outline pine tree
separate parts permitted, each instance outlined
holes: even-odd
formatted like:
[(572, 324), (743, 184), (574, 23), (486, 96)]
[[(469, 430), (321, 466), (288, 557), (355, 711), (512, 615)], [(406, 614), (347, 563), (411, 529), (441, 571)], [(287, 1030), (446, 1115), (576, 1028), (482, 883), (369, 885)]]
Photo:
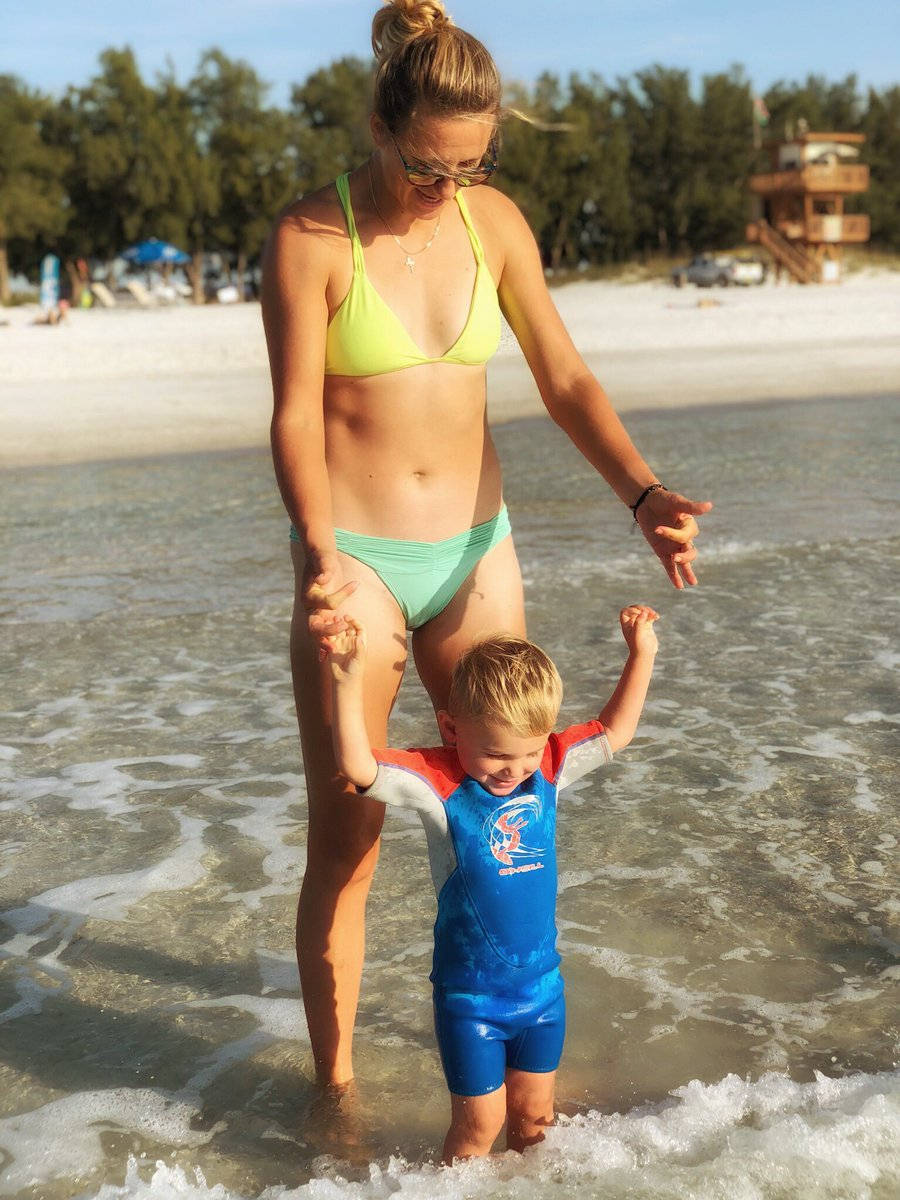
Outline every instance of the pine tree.
[(230, 59), (216, 48), (204, 53), (197, 73), (189, 87), (210, 174), (216, 181), (220, 200), (213, 228), (214, 242), (226, 252), (236, 269), (239, 292), (243, 296), (243, 281), (248, 261), (258, 256), (274, 216), (297, 192), (298, 164), (288, 114), (265, 105), (267, 86), (247, 62)]
[(636, 223), (636, 242), (644, 252), (672, 253), (686, 248), (691, 227), (691, 208), (698, 153), (698, 109), (691, 97), (688, 72), (657, 65), (635, 73), (633, 86), (628, 80), (619, 82), (618, 97), (630, 142), (631, 187)]
[(64, 195), (61, 179), (65, 156), (45, 140), (44, 126), (51, 107), (48, 100), (11, 75), (0, 76), (0, 303), (10, 303), (9, 262), (10, 244), (20, 247), (22, 266), (29, 262), (33, 245), (49, 243), (65, 224), (63, 205)]
[(864, 200), (871, 219), (871, 240), (895, 251), (900, 251), (900, 86), (893, 86), (880, 94), (870, 88), (866, 111), (861, 122), (868, 141), (863, 148), (863, 156), (870, 165), (870, 189)]
[(369, 115), (371, 111), (373, 86), (373, 66), (353, 57), (345, 57), (313, 73), (301, 84), (292, 88), (291, 115), (295, 122), (296, 148), (300, 177), (298, 190), (304, 193), (326, 185), (339, 175), (359, 165), (370, 153)]
[(698, 108), (697, 131), (688, 241), (693, 250), (732, 245), (743, 240), (747, 211), (747, 181), (752, 170), (756, 153), (753, 143), (753, 96), (751, 87), (741, 68), (735, 65), (730, 72), (704, 77), (702, 95)]
[(176, 147), (156, 92), (141, 79), (132, 50), (107, 49), (100, 54), (100, 72), (83, 88), (70, 88), (59, 105), (53, 121), (55, 141), (71, 151), (65, 182), (69, 199), (69, 239), (78, 252), (111, 260), (131, 243), (152, 236), (165, 236), (157, 221), (169, 211), (180, 167)]

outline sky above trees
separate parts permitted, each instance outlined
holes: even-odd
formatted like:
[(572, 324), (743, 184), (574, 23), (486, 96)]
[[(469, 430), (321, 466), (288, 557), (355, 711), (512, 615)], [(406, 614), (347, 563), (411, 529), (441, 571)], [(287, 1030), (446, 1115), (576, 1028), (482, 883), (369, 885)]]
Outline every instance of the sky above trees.
[[(694, 80), (741, 63), (755, 89), (762, 92), (778, 80), (801, 80), (812, 72), (836, 79), (855, 73), (861, 85), (882, 88), (898, 81), (897, 48), (900, 43), (900, 5), (868, 0), (845, 5), (817, 0), (756, 0), (752, 3), (716, 0), (566, 0), (561, 4), (523, 0), (445, 0), (451, 16), (487, 43), (506, 78), (532, 84), (545, 69), (560, 74), (597, 72), (609, 81), (657, 63), (689, 70)], [(0, 73), (14, 74), (35, 88), (59, 94), (70, 84), (83, 84), (95, 72), (98, 53), (107, 46), (132, 46), (142, 72), (150, 78), (170, 61), (181, 79), (189, 77), (201, 52), (215, 45), (229, 56), (248, 60), (271, 87), (270, 102), (287, 103), (292, 85), (333, 60), (348, 55), (368, 57), (368, 31), (376, 0), (226, 0), (216, 5), (185, 5), (182, 0), (88, 0), (78, 7), (62, 0), (45, 0), (39, 5), (12, 0), (4, 5)]]

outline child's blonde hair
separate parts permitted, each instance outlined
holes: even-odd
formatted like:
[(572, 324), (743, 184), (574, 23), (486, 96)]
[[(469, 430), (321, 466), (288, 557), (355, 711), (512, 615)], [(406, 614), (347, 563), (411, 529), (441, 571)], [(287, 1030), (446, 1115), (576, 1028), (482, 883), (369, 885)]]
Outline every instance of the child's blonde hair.
[(518, 737), (535, 737), (550, 733), (556, 721), (562, 698), (562, 680), (552, 660), (541, 648), (525, 639), (501, 633), (476, 642), (460, 657), (453, 671), (447, 708), (452, 716), (485, 718), (505, 726)]

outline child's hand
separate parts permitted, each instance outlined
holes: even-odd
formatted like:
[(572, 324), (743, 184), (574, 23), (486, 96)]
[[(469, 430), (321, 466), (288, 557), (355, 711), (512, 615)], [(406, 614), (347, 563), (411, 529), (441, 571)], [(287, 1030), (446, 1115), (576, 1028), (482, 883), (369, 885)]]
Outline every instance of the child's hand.
[(631, 653), (641, 652), (655, 654), (658, 644), (653, 624), (660, 617), (656, 611), (645, 605), (635, 604), (624, 608), (620, 614), (620, 622), (624, 638)]
[(338, 610), (356, 589), (358, 585), (357, 581), (349, 581), (341, 584), (343, 576), (335, 555), (333, 564), (325, 555), (314, 558), (310, 557), (305, 568), (303, 581), (302, 600), (308, 614), (308, 628), (313, 638), (321, 641), (345, 628), (345, 617)]
[(321, 636), (319, 643), (319, 661), (328, 661), (333, 678), (338, 682), (344, 682), (362, 676), (366, 658), (366, 636), (363, 627), (351, 617), (344, 617), (344, 628), (335, 633)]

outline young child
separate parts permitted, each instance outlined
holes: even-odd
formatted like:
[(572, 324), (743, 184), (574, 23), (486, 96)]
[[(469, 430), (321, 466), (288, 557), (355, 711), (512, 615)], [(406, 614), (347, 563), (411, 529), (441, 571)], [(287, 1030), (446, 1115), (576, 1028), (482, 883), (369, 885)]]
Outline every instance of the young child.
[(460, 658), (453, 675), (447, 710), (437, 713), (444, 747), (412, 750), (372, 750), (366, 733), (362, 688), (366, 646), (363, 628), (348, 617), (344, 631), (320, 639), (333, 679), (333, 739), (338, 770), (367, 797), (417, 810), (425, 829), (438, 905), (432, 974), (436, 1033), (451, 1098), (452, 1118), (443, 1149), (444, 1161), (487, 1154), (506, 1121), (508, 1148), (519, 1150), (544, 1138), (543, 1129), (553, 1122), (555, 1073), (561, 1055), (565, 1026), (564, 988), (556, 945), (555, 908), (557, 881), (555, 850), (556, 797), (559, 790), (605, 762), (633, 738), (650, 682), (657, 645), (653, 624), (659, 615), (648, 606), (632, 605), (619, 614), (629, 654), (617, 686), (597, 719), (552, 734), (562, 698), (562, 683), (554, 664), (540, 648), (520, 638), (500, 634), (477, 643)]

